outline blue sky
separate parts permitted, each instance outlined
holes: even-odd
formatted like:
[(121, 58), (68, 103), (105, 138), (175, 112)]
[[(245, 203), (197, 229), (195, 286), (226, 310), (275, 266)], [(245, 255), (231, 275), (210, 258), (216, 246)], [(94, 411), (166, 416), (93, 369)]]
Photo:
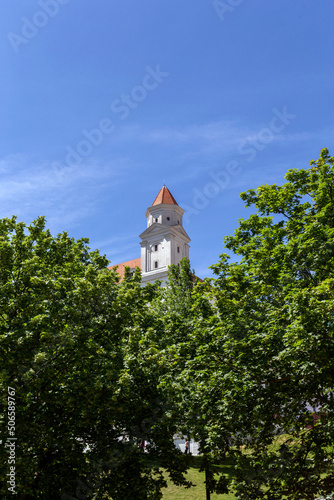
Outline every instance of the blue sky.
[(164, 181), (178, 202), (186, 211), (184, 227), (192, 239), (190, 253), (192, 267), (200, 277), (209, 276), (208, 266), (217, 262), (223, 247), (223, 237), (233, 232), (240, 218), (246, 218), (251, 211), (244, 208), (238, 193), (265, 183), (281, 183), (288, 168), (305, 168), (326, 146), (334, 156), (333, 140), (334, 36), (332, 25), (334, 14), (334, 0), (316, 2), (248, 0), (97, 0), (17, 0), (4, 3), (0, 19), (2, 71), (0, 96), (1, 102), (0, 182), (1, 217), (14, 215), (28, 223), (40, 215), (46, 215), (48, 226), (54, 234), (66, 230), (74, 238), (89, 237), (91, 248), (99, 248), (114, 264), (140, 256), (139, 235), (146, 227), (145, 210), (153, 201)]

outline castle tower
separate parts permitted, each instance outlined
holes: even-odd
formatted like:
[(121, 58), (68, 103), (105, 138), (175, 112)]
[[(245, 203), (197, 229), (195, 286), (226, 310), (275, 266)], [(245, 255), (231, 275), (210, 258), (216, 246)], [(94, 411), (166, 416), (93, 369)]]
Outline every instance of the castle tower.
[(147, 219), (147, 228), (144, 232), (140, 234), (141, 242), (141, 261), (142, 283), (144, 284), (158, 280), (166, 281), (168, 277), (168, 266), (172, 264), (178, 264), (183, 257), (189, 258), (189, 245), (190, 239), (183, 227), (182, 222), (184, 211), (178, 204), (166, 186), (163, 186), (159, 192), (153, 203), (146, 211), (145, 215)]

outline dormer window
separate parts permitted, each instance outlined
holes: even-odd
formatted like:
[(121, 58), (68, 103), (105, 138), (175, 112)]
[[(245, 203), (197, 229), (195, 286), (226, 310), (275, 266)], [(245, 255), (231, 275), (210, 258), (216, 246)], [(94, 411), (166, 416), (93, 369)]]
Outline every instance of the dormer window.
[(158, 218), (155, 218), (155, 222), (158, 222)]
[(156, 245), (158, 244), (154, 245), (154, 250), (157, 251), (158, 251), (158, 245)]
[(179, 224), (179, 220), (178, 219), (177, 224)]

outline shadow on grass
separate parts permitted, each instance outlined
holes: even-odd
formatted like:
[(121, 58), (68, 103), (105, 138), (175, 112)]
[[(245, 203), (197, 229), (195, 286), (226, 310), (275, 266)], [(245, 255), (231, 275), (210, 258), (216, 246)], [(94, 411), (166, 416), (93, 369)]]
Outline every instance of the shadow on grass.
[[(217, 467), (220, 473), (226, 474), (230, 476), (231, 476), (235, 475), (233, 474), (234, 464), (232, 463), (232, 459), (230, 462), (227, 458), (219, 462), (215, 462), (215, 467)], [(202, 456), (191, 456), (191, 454), (188, 458), (190, 467), (198, 470), (201, 469), (203, 458)]]

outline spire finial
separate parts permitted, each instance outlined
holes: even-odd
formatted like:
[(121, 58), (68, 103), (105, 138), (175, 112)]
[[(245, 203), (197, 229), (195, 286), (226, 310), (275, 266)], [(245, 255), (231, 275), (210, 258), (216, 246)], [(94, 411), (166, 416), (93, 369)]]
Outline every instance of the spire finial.
[(165, 177), (163, 180), (163, 187), (166, 187), (165, 182)]

